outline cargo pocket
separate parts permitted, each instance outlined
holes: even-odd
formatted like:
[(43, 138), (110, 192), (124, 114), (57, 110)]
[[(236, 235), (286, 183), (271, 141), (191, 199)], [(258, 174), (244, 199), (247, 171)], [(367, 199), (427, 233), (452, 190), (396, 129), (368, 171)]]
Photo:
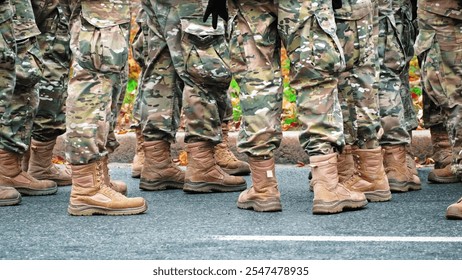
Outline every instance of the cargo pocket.
[(73, 45), (79, 46), (75, 50), (77, 63), (87, 69), (103, 72), (121, 72), (125, 67), (128, 60), (128, 47), (125, 34), (118, 25), (100, 29), (93, 26), (83, 18), (81, 18), (81, 25), (78, 24), (74, 25), (73, 32), (78, 32), (75, 39), (73, 39)]
[(15, 42), (13, 34), (13, 31), (11, 27), (11, 21), (7, 21), (0, 24), (0, 30), (2, 31), (0, 34), (0, 68), (11, 71), (14, 71), (15, 67), (16, 55), (15, 46)]
[(336, 34), (335, 22), (331, 21), (327, 22), (313, 15), (300, 24), (297, 31), (293, 35), (289, 35), (288, 52), (295, 73), (300, 73), (304, 72), (303, 68), (313, 68), (322, 73), (334, 73), (341, 71), (345, 68), (345, 59), (342, 46)]
[(42, 74), (40, 66), (43, 64), (40, 51), (36, 43), (32, 43), (27, 39), (22, 42), (18, 42), (18, 54), (19, 62), (16, 67), (17, 85), (28, 87), (33, 87), (40, 81)]
[(184, 56), (185, 70), (188, 75), (203, 84), (210, 84), (229, 83), (231, 79), (231, 74), (228, 66), (224, 61), (229, 57), (228, 48), (225, 38), (224, 24), (220, 22), (216, 30), (211, 26), (205, 25), (198, 19), (181, 19), (181, 26), (183, 31), (181, 43)]

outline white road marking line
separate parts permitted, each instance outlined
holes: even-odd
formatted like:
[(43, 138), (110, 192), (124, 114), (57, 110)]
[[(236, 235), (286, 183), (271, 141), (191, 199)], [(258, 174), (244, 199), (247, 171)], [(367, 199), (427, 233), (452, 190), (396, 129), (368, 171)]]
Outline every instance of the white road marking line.
[(442, 242), (446, 243), (457, 242), (462, 242), (462, 237), (428, 236), (272, 236), (264, 235), (266, 236), (238, 235), (217, 235), (212, 237), (217, 240), (228, 241), (294, 241), (317, 242)]

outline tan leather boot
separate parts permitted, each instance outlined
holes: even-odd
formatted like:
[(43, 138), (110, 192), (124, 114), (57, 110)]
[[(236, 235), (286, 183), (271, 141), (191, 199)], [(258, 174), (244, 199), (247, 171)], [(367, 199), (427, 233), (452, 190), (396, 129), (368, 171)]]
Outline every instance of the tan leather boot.
[(241, 193), (238, 199), (237, 204), (238, 208), (245, 209), (252, 209), (258, 212), (267, 212), (282, 211), (282, 206), (280, 200), (280, 193), (278, 189), (278, 185), (275, 173), (275, 163), (274, 158), (263, 159), (258, 157), (251, 157), (250, 155), (249, 160), (251, 170), (252, 182), (252, 186)]
[(449, 219), (462, 219), (462, 198), (460, 198), (456, 203), (452, 204), (447, 208), (446, 213), (446, 218)]
[(40, 195), (48, 195), (56, 193), (58, 189), (56, 183), (52, 181), (46, 180), (38, 180), (36, 179), (26, 172), (21, 169), (20, 155), (3, 150), (0, 149), (0, 186), (9, 187), (14, 187), (17, 191), (23, 195), (29, 195), (33, 196)]
[(431, 182), (436, 183), (455, 183), (460, 182), (460, 180), (457, 175), (453, 173), (451, 166), (452, 165), (447, 165), (443, 168), (439, 169), (435, 169), (430, 172), (428, 176), (428, 180)]
[(72, 182), (71, 177), (71, 173), (69, 169), (65, 168), (58, 168), (52, 161), (53, 153), (53, 149), (56, 143), (56, 140), (52, 140), (47, 142), (42, 142), (32, 139), (31, 141), (30, 156), (29, 160), (28, 173), (38, 180), (50, 180), (56, 182), (57, 186), (62, 186), (71, 185)]
[(428, 181), (436, 183), (456, 183), (460, 181), (458, 177), (451, 171), (452, 155), (452, 147), (449, 140), (448, 134), (443, 125), (437, 125), (430, 128), (432, 146), (433, 144), (433, 155), (432, 157), (435, 162), (434, 165), (434, 169), (429, 172), (428, 177)]
[(103, 174), (105, 182), (105, 184), (117, 192), (118, 192), (126, 196), (127, 194), (127, 185), (125, 182), (118, 180), (111, 180), (108, 165), (108, 160), (109, 162), (108, 156), (104, 156), (102, 159)]
[(135, 133), (136, 131), (136, 141), (137, 139), (136, 146), (136, 153), (133, 159), (132, 165), (131, 176), (134, 178), (140, 178), (143, 166), (145, 159), (143, 146), (144, 138), (142, 133), (141, 128), (136, 128)]
[(355, 163), (354, 156), (352, 152), (352, 145), (346, 145), (343, 150), (341, 154), (338, 154), (337, 163), (337, 167), (339, 179), (339, 183), (351, 191), (364, 192), (371, 190), (373, 187), (372, 183), (371, 183), (360, 176), (361, 175), (358, 171)]
[(198, 193), (219, 192), (231, 192), (242, 191), (246, 189), (246, 181), (241, 177), (230, 175), (223, 171), (216, 163), (214, 156), (214, 148), (213, 144), (207, 141), (199, 141), (201, 142), (187, 143), (186, 146), (188, 157), (188, 164), (185, 176), (185, 182), (183, 190), (186, 192)]
[(415, 175), (407, 168), (406, 159), (406, 150), (405, 145), (385, 145), (381, 148), (383, 148), (385, 152), (384, 155), (384, 163), (385, 171), (387, 175), (390, 188), (391, 192), (406, 192), (410, 190), (421, 190), (421, 183), (419, 177)]
[(247, 175), (250, 173), (250, 169), (249, 164), (243, 161), (237, 159), (233, 152), (229, 149), (228, 145), (229, 137), (229, 129), (227, 123), (223, 123), (222, 126), (223, 137), (223, 141), (215, 146), (215, 159), (218, 165), (227, 173), (231, 175)]
[(312, 182), (314, 193), (313, 206), (312, 210), (313, 214), (331, 214), (341, 212), (344, 210), (364, 207), (368, 203), (365, 194), (349, 190), (342, 185), (338, 183), (337, 157), (337, 153), (332, 153), (327, 155), (310, 156), (310, 162), (312, 177)]
[(170, 146), (171, 146), (169, 142), (160, 140), (161, 141), (149, 141), (143, 143), (145, 157), (144, 166), (141, 173), (141, 178), (139, 188), (144, 190), (155, 191), (169, 189), (182, 189), (184, 184), (185, 176), (185, 172), (180, 169), (172, 160)]
[(376, 202), (389, 201), (392, 197), (387, 175), (386, 175), (383, 163), (383, 152), (380, 146), (374, 149), (365, 149), (353, 148), (353, 155), (357, 172), (361, 178), (370, 183), (370, 186), (361, 186), (352, 190), (354, 190), (363, 192), (369, 201)]
[(95, 214), (112, 215), (130, 215), (144, 213), (147, 209), (147, 203), (142, 197), (129, 198), (117, 192), (106, 185), (103, 173), (103, 163), (101, 159), (99, 161), (84, 165), (71, 165), (73, 182), (68, 209), (69, 214), (82, 216)]
[(19, 204), (21, 201), (21, 195), (15, 188), (9, 187), (0, 186), (0, 206), (9, 206)]

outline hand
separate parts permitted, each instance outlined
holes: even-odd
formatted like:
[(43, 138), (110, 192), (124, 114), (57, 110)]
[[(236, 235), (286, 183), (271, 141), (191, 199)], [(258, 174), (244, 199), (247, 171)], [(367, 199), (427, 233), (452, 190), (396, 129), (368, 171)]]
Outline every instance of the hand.
[(209, 0), (206, 10), (203, 17), (203, 21), (206, 22), (209, 16), (212, 15), (212, 25), (215, 30), (217, 28), (218, 16), (220, 16), (223, 20), (227, 21), (228, 20), (227, 1), (228, 0)]

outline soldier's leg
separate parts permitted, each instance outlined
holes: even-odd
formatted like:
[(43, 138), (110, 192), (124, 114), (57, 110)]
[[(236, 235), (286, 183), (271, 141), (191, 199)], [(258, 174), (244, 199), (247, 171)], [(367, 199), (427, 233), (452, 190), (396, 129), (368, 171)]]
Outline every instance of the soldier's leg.
[[(339, 182), (349, 189), (365, 193), (369, 201), (387, 201), (391, 199), (391, 195), (387, 177), (384, 170), (382, 153), (379, 145), (378, 134), (381, 128), (378, 113), (377, 88), (376, 47), (373, 35), (373, 7), (372, 2), (365, 1), (353, 4), (349, 7), (346, 5), (340, 9), (335, 10), (338, 36), (343, 48), (346, 62), (346, 69), (340, 73), (338, 82), (339, 98), (342, 106), (345, 135), (347, 145), (343, 151), (339, 154), (338, 163)], [(351, 15), (350, 10), (356, 11)]]
[[(13, 25), (10, 18), (1, 23), (0, 24), (0, 29), (2, 36), (0, 36), (0, 65), (0, 110), (1, 114), (0, 119), (0, 155), (9, 151), (16, 154), (16, 147), (12, 147), (11, 144), (18, 142), (13, 138), (17, 136), (11, 128), (11, 121), (8, 117), (10, 109), (10, 105), (13, 99), (13, 95), (16, 79), (15, 60), (17, 59), (15, 38), (13, 32)], [(2, 186), (0, 186), (0, 206), (6, 206), (18, 204), (21, 202), (21, 194), (13, 187)], [(0, 8), (3, 8), (1, 16), (7, 17), (8, 16), (12, 17), (12, 11), (9, 9), (4, 9), (3, 4), (0, 4)], [(6, 179), (4, 174), (0, 173), (0, 181)]]
[[(171, 153), (171, 145), (175, 140), (175, 136), (179, 125), (182, 93), (182, 83), (175, 70), (165, 38), (161, 35), (163, 28), (157, 20), (156, 14), (150, 5), (142, 7), (148, 10), (147, 17), (141, 23), (141, 32), (137, 38), (139, 56), (143, 56), (144, 60), (139, 85), (138, 102), (140, 110), (140, 127), (142, 135), (144, 162), (140, 175), (140, 189), (151, 191), (163, 190), (172, 188), (183, 189), (185, 173), (173, 163)], [(155, 8), (160, 12), (165, 11), (159, 6)]]
[[(94, 214), (121, 215), (139, 214), (147, 210), (147, 202), (142, 198), (128, 198), (113, 190), (110, 186), (107, 179), (107, 140), (111, 125), (112, 103), (118, 101), (113, 99), (120, 91), (120, 75), (124, 71), (128, 60), (127, 29), (129, 18), (129, 4), (111, 7), (111, 11), (100, 9), (88, 3), (83, 7), (79, 1), (73, 8), (78, 10), (83, 9), (81, 14), (73, 18), (71, 34), (71, 48), (74, 61), (72, 75), (69, 82), (69, 94), (66, 105), (66, 158), (71, 163), (72, 171), (72, 188), (68, 212), (72, 215), (90, 215)], [(119, 18), (118, 24), (126, 19), (126, 24), (119, 24), (96, 26), (100, 22), (96, 20), (91, 23), (87, 21), (99, 17), (107, 17), (107, 13)], [(91, 19), (82, 16), (92, 14)], [(104, 50), (119, 50), (116, 52), (108, 52)], [(95, 52), (100, 55), (94, 57)]]
[[(59, 185), (71, 185), (70, 170), (64, 166), (58, 166), (52, 163), (53, 149), (56, 143), (57, 137), (65, 132), (65, 101), (67, 97), (67, 92), (68, 76), (70, 60), (70, 52), (69, 43), (70, 37), (68, 29), (69, 25), (68, 19), (64, 14), (62, 7), (57, 3), (46, 7), (34, 6), (34, 13), (36, 14), (37, 24), (42, 33), (37, 36), (38, 45), (42, 54), (43, 60), (41, 67), (43, 74), (39, 83), (39, 103), (36, 116), (33, 124), (31, 146), (28, 157), (24, 157), (23, 164), (23, 169), (27, 170), (32, 176), (38, 179), (46, 179), (54, 181)], [(36, 0), (32, 3), (37, 5)]]
[(379, 6), (379, 24), (378, 51), (379, 59), (383, 61), (380, 67), (379, 98), (380, 113), (384, 133), (380, 141), (381, 146), (384, 150), (384, 163), (389, 182), (390, 187), (392, 191), (403, 192), (410, 190), (419, 190), (421, 187), (420, 179), (409, 170), (407, 166), (406, 155), (406, 145), (410, 144), (410, 136), (406, 128), (404, 114), (404, 109), (400, 91), (403, 86), (400, 76), (406, 62), (405, 54), (394, 23), (394, 15), (385, 13)]
[[(300, 120), (303, 124), (303, 130), (300, 136), (300, 142), (305, 151), (309, 154), (312, 171), (312, 183), (314, 192), (313, 209), (313, 214), (322, 214), (337, 213), (350, 208), (359, 208), (367, 205), (367, 200), (364, 194), (348, 190), (342, 185), (338, 183), (337, 154), (344, 146), (343, 121), (338, 95), (338, 81), (336, 77), (338, 72), (343, 70), (345, 66), (345, 60), (339, 39), (335, 33), (336, 29), (334, 14), (331, 1), (321, 1), (318, 6), (314, 7), (303, 5), (304, 1), (280, 3), (278, 14), (279, 18), (281, 34), (287, 49), (288, 56), (291, 62), (291, 84), (298, 92), (297, 106)], [(323, 18), (322, 23), (317, 19)]]
[[(248, 154), (252, 180), (252, 186), (240, 194), (237, 203), (239, 208), (263, 212), (280, 211), (282, 208), (275, 169), (274, 150), (278, 148), (282, 139), (281, 122), (280, 118), (282, 111), (282, 81), (280, 65), (280, 37), (277, 31), (277, 6), (270, 0), (265, 1), (229, 1), (230, 14), (232, 18), (232, 28), (233, 32), (230, 36), (231, 69), (240, 89), (239, 96), (242, 113), (241, 124), (237, 141), (238, 152)], [(247, 23), (247, 19), (255, 21)]]

